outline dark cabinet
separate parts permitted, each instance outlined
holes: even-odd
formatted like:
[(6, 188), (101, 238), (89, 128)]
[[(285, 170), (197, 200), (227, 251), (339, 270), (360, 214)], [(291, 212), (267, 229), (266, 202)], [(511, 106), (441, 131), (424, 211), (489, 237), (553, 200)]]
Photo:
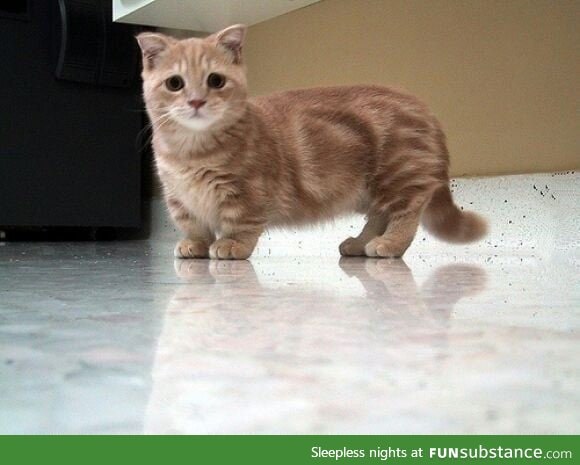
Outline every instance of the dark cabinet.
[(110, 1), (14, 0), (0, 3), (0, 227), (44, 226), (139, 228), (141, 219), (141, 148), (137, 138), (144, 124), (137, 69), (138, 53), (133, 37), (135, 32), (131, 26), (111, 23)]

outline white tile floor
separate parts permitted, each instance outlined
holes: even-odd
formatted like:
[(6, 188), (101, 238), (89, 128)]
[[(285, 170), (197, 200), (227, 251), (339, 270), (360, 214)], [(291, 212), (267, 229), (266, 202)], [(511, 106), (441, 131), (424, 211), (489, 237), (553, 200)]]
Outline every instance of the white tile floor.
[[(510, 227), (495, 218), (496, 230), (486, 245), (456, 248), (419, 238), (405, 260), (339, 259), (335, 246), (344, 237), (328, 232), (336, 244), (320, 255), (305, 253), (298, 236), (284, 248), (264, 246), (250, 262), (174, 261), (171, 255), (173, 243), (167, 240), (103, 243), (6, 243), (0, 246), (0, 433), (575, 433), (580, 430), (580, 285), (580, 254), (578, 230), (564, 229), (568, 241), (563, 248), (545, 237), (560, 237), (524, 231), (501, 236)], [(547, 215), (538, 226), (540, 230), (551, 217)], [(523, 214), (512, 207), (511, 218)]]

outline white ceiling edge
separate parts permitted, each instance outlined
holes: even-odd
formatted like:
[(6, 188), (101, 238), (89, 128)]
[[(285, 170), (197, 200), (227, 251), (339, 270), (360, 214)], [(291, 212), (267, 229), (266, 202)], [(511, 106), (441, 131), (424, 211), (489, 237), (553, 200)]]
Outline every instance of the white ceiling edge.
[(261, 22), (320, 1), (321, 0), (113, 0), (113, 16), (115, 21), (135, 24), (195, 31), (213, 32), (233, 24), (240, 23), (251, 25)]
[(156, 0), (113, 0), (113, 20), (115, 21), (122, 20), (125, 16), (129, 15), (137, 10), (142, 8)]

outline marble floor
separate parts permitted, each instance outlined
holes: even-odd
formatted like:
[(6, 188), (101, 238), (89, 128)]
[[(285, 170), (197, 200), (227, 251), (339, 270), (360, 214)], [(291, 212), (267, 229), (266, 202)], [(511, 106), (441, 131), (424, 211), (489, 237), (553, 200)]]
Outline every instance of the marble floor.
[(405, 260), (340, 259), (337, 253), (314, 255), (259, 253), (249, 261), (172, 260), (172, 242), (165, 240), (97, 243), (4, 243), (0, 245), (0, 433), (353, 433), (578, 433), (580, 429), (580, 323), (579, 248), (558, 252), (485, 250), (444, 246), (411, 250)]

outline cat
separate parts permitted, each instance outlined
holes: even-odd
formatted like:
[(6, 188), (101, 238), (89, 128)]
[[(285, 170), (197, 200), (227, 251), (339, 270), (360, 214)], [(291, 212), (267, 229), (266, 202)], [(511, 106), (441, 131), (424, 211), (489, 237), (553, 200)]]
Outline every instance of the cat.
[(411, 244), (420, 222), (435, 236), (448, 242), (465, 243), (481, 239), (486, 233), (486, 222), (475, 213), (460, 210), (454, 203), (449, 187), (449, 159), (445, 136), (439, 122), (419, 99), (402, 91), (374, 85), (339, 86), (287, 91), (248, 99), (246, 73), (242, 53), (246, 26), (235, 25), (204, 38), (177, 39), (159, 33), (145, 32), (137, 36), (143, 59), (143, 95), (153, 132), (152, 141), (157, 169), (170, 216), (186, 237), (177, 243), (173, 254), (181, 258), (247, 259), (252, 253), (262, 232), (268, 227), (307, 224), (354, 212), (366, 214), (367, 222), (358, 237), (350, 237), (339, 245), (342, 256), (401, 257)]

